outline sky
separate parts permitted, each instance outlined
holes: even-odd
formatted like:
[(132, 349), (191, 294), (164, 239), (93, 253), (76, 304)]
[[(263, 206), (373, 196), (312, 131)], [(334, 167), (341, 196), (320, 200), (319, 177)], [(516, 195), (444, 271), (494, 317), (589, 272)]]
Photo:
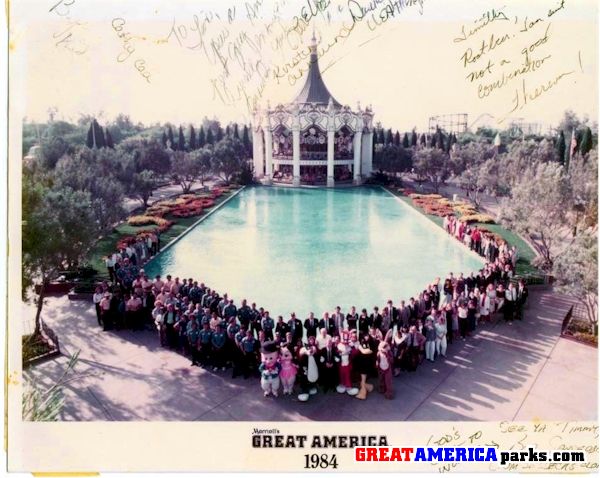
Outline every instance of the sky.
[(10, 44), (10, 99), (17, 116), (42, 121), (48, 118), (48, 110), (54, 107), (58, 119), (76, 120), (82, 114), (92, 114), (107, 122), (121, 113), (143, 123), (199, 123), (205, 116), (223, 121), (251, 121), (254, 106), (264, 107), (290, 102), (303, 85), (307, 49), (314, 29), (319, 42), (320, 65), (326, 85), (337, 100), (354, 108), (372, 105), (376, 122), (403, 131), (427, 128), (429, 116), (467, 112), (469, 125), (507, 126), (511, 121), (556, 125), (566, 109), (597, 119), (598, 46), (597, 7), (593, 0), (464, 1), (420, 0), (359, 0), (145, 1), (52, 0), (47, 2), (24, 0), (11, 3)]

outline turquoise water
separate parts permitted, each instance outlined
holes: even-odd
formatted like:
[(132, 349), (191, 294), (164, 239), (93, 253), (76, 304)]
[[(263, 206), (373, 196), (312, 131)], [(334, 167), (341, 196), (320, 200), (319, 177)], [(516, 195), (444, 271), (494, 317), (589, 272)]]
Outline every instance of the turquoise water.
[(438, 227), (387, 192), (380, 188), (322, 189), (304, 189), (257, 187), (244, 190), (154, 260), (145, 270), (153, 277), (157, 273), (196, 279), (221, 293), (228, 292), (238, 305), (243, 297), (269, 310), (272, 316), (283, 315), (287, 318), (292, 310), (304, 318), (311, 310), (318, 316), (339, 304), (345, 312), (351, 305), (371, 310), (374, 305), (382, 306), (390, 297), (396, 303), (415, 295), (436, 277), (445, 278), (450, 271), (467, 273), (480, 269), (482, 262)]

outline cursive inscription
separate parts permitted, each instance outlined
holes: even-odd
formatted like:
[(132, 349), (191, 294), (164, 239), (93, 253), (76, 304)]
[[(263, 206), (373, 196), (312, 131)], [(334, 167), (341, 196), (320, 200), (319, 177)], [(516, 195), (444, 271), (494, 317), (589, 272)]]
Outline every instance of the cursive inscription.
[[(111, 25), (118, 38), (121, 40), (121, 49), (117, 55), (116, 60), (119, 63), (123, 63), (128, 62), (131, 57), (136, 53), (136, 48), (134, 38), (130, 32), (125, 29), (126, 25), (126, 20), (119, 17), (112, 20)], [(147, 83), (151, 83), (151, 74), (143, 58), (136, 58), (131, 62), (135, 70)]]

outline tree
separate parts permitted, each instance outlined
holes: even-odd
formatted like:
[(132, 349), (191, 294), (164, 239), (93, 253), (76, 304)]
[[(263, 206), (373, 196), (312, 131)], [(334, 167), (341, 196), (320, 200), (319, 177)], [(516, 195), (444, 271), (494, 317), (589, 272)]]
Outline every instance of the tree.
[(92, 201), (88, 192), (75, 191), (70, 188), (48, 188), (35, 182), (34, 178), (25, 176), (23, 181), (22, 198), (22, 268), (23, 284), (22, 288), (25, 299), (31, 286), (35, 284), (39, 286), (36, 303), (35, 329), (31, 339), (41, 337), (47, 341), (51, 341), (50, 337), (45, 333), (42, 312), (47, 285), (65, 268), (76, 266), (100, 233), (92, 209)]
[(204, 147), (196, 152), (197, 156), (197, 161), (199, 165), (199, 171), (198, 178), (203, 186), (205, 181), (209, 177), (213, 170), (213, 150), (209, 147)]
[(109, 149), (114, 149), (114, 144), (112, 136), (109, 129), (107, 127), (106, 130), (105, 136), (106, 142), (106, 147), (111, 148)]
[(439, 187), (449, 178), (451, 170), (449, 166), (449, 160), (448, 155), (441, 150), (431, 147), (433, 148), (424, 148), (417, 151), (414, 160), (414, 168), (416, 173), (421, 176), (426, 178), (432, 185), (436, 193), (439, 191)]
[(230, 137), (231, 135), (231, 130), (230, 125), (227, 125), (225, 131), (225, 135), (226, 137)]
[(404, 148), (408, 148), (410, 146), (408, 134), (405, 131), (403, 138), (402, 145)]
[(69, 153), (73, 150), (66, 141), (61, 137), (52, 137), (48, 139), (43, 139), (40, 143), (40, 147), (36, 153), (36, 161), (43, 169), (48, 170), (54, 169), (60, 158)]
[(108, 148), (99, 150), (85, 148), (81, 148), (75, 154), (64, 156), (58, 163), (54, 171), (53, 184), (58, 188), (89, 193), (96, 224), (102, 231), (107, 229), (120, 220), (124, 215), (122, 204), (124, 193), (130, 185), (122, 181), (123, 164), (130, 158), (125, 154)]
[(252, 146), (249, 134), (249, 130), (247, 125), (244, 125), (242, 137), (242, 142), (244, 145), (246, 152), (247, 155), (250, 156), (252, 155)]
[(217, 143), (222, 140), (224, 136), (223, 131), (223, 130), (219, 125), (216, 130), (215, 139), (215, 140)]
[(180, 185), (183, 193), (189, 193), (194, 182), (201, 179), (203, 185), (205, 177), (210, 173), (212, 152), (207, 148), (186, 153), (177, 151), (174, 155), (172, 170), (172, 179)]
[(168, 147), (172, 149), (176, 149), (177, 145), (175, 143), (174, 137), (171, 125), (169, 125), (168, 128), (168, 134), (167, 132), (168, 140)]
[(207, 143), (204, 129), (201, 125), (198, 135), (198, 146), (199, 148), (203, 148), (206, 144)]
[(529, 238), (536, 243), (540, 258), (536, 261), (539, 266), (548, 271), (552, 269), (555, 253), (555, 248), (561, 241), (561, 234), (564, 230), (568, 209), (567, 205), (570, 196), (569, 187), (564, 174), (564, 168), (556, 162), (537, 162), (526, 167), (521, 171), (518, 178), (514, 183), (509, 197), (502, 199), (499, 217), (501, 222), (512, 230)]
[(596, 229), (586, 231), (576, 237), (569, 245), (562, 254), (558, 256), (554, 262), (552, 270), (558, 290), (576, 298), (584, 307), (588, 319), (596, 336), (598, 332), (598, 242)]
[(90, 148), (101, 148), (106, 147), (106, 142), (103, 130), (102, 128), (95, 119), (93, 119), (88, 130), (86, 144)]
[(212, 145), (216, 142), (215, 141), (213, 134), (212, 129), (208, 129), (208, 131), (206, 137), (206, 144)]
[(573, 228), (573, 235), (575, 236), (580, 226), (584, 229), (591, 227), (596, 227), (598, 223), (598, 151), (595, 149), (590, 151), (586, 157), (579, 155), (575, 156), (570, 166), (568, 173), (568, 177), (571, 193), (571, 203), (570, 207), (572, 211), (571, 219), (571, 224)]
[(245, 161), (244, 147), (241, 141), (230, 138), (224, 138), (215, 145), (213, 152), (213, 157), (214, 161), (213, 166), (215, 171), (221, 179), (227, 183), (231, 181), (233, 177), (241, 171)]
[(593, 141), (592, 132), (589, 127), (585, 127), (581, 139), (580, 143), (579, 150), (582, 156), (586, 156), (589, 153), (593, 146)]
[(197, 146), (196, 133), (194, 128), (193, 125), (190, 125), (190, 131), (189, 138), (190, 136), (189, 143), (189, 147), (190, 151), (196, 150)]
[(239, 132), (238, 124), (236, 123), (234, 123), (233, 130), (233, 138), (238, 140), (240, 139)]
[(456, 148), (455, 149), (450, 156), (451, 161), (450, 164), (453, 174), (458, 176), (468, 170), (475, 170), (487, 160), (493, 157), (495, 153), (492, 146), (483, 142), (472, 142)]
[(156, 139), (146, 139), (130, 138), (119, 144), (118, 150), (131, 154), (133, 158), (133, 170), (138, 173), (144, 170), (151, 170), (157, 175), (165, 175), (170, 171), (171, 165), (170, 155), (161, 145)]
[(401, 144), (401, 139), (400, 134), (397, 130), (394, 136), (394, 145), (396, 146), (400, 146)]
[(411, 145), (412, 147), (416, 147), (418, 142), (418, 137), (416, 131), (416, 129), (413, 129), (411, 135)]
[(168, 140), (166, 133), (163, 131), (161, 139), (161, 143), (164, 148), (167, 148), (167, 144)]
[(566, 148), (564, 132), (561, 130), (557, 139), (556, 144), (556, 150), (558, 162), (562, 165), (566, 164), (565, 163), (565, 158)]
[(178, 142), (178, 146), (179, 147), (175, 148), (181, 151), (185, 151), (186, 149), (186, 147), (184, 135), (182, 126), (180, 125), (179, 129)]
[(158, 184), (153, 171), (148, 170), (144, 170), (133, 175), (132, 193), (146, 208), (148, 205), (148, 201), (151, 196), (153, 191), (157, 188)]

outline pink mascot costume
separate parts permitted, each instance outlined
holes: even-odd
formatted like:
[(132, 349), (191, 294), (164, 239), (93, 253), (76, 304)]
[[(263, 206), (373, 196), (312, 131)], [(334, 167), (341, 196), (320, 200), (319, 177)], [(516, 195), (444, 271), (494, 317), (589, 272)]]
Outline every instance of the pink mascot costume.
[(280, 358), (281, 367), (280, 378), (283, 389), (283, 395), (291, 395), (293, 391), (295, 381), (297, 373), (298, 366), (293, 362), (293, 357), (291, 351), (286, 347), (281, 347)]

